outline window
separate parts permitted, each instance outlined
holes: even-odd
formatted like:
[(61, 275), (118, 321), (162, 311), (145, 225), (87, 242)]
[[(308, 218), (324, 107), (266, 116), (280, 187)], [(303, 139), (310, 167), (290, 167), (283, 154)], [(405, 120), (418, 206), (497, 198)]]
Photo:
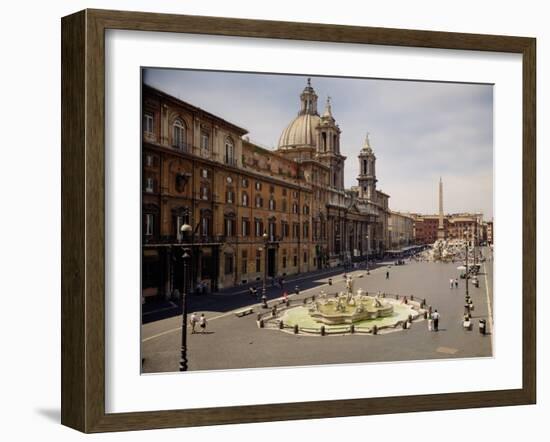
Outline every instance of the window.
[(144, 132), (148, 133), (149, 134), (153, 134), (154, 132), (154, 118), (152, 114), (147, 113), (145, 114), (144, 115), (143, 128)]
[(228, 137), (225, 141), (225, 163), (231, 165), (235, 165), (235, 152), (234, 145), (232, 139)]
[(308, 238), (309, 240), (309, 223), (307, 222), (306, 221), (303, 225), (303, 238), (307, 240)]
[(276, 231), (276, 227), (275, 222), (271, 221), (270, 221), (268, 225), (268, 232), (270, 240), (274, 240), (275, 239)]
[(145, 191), (149, 193), (155, 192), (154, 191), (154, 181), (152, 177), (147, 177), (146, 180), (146, 186)]
[(144, 231), (146, 236), (151, 236), (153, 235), (154, 223), (154, 215), (149, 213), (145, 214), (145, 227)]
[(211, 218), (207, 215), (202, 215), (201, 220), (201, 235), (204, 236), (209, 236), (211, 228)]
[(255, 189), (257, 190), (261, 190), (262, 187), (261, 182), (257, 181), (256, 181), (255, 185)]
[(285, 188), (282, 189), (282, 194), (283, 196), (287, 196), (287, 189)]
[(297, 214), (299, 210), (298, 209), (298, 205), (295, 201), (292, 206), (292, 213)]
[(246, 218), (242, 218), (242, 229), (241, 229), (243, 238), (244, 237), (246, 237), (250, 235), (250, 221)]
[(281, 232), (282, 236), (286, 238), (287, 237), (289, 236), (289, 226), (287, 222), (283, 221), (281, 223)]
[(176, 119), (173, 124), (173, 141), (172, 145), (177, 148), (182, 150), (186, 147), (185, 140), (185, 127), (183, 121), (179, 119)]
[(295, 255), (293, 257), (293, 266), (296, 267), (297, 267), (298, 263), (298, 257), (299, 256)]
[(298, 196), (298, 191), (293, 191), (293, 198), (296, 198), (297, 200)]
[(258, 208), (262, 208), (263, 206), (263, 198), (259, 195), (257, 195), (256, 198), (256, 207)]
[(269, 210), (276, 210), (276, 203), (274, 199), (270, 199), (269, 202)]
[(224, 222), (224, 234), (226, 237), (230, 237), (235, 235), (235, 218), (225, 217)]
[(248, 186), (248, 179), (246, 178), (242, 178), (242, 187), (243, 187), (247, 188)]
[(226, 253), (225, 256), (225, 267), (224, 265), (225, 274), (228, 275), (233, 273), (233, 269), (234, 259), (232, 254), (230, 254)]
[(270, 185), (270, 193), (274, 193), (275, 191), (275, 187), (272, 185)]
[(243, 274), (243, 275), (248, 273), (247, 264), (247, 250), (242, 250), (241, 263), (241, 274)]
[(243, 192), (242, 195), (242, 205), (243, 207), (247, 207), (249, 203), (248, 198), (248, 194), (245, 192)]
[(147, 167), (152, 167), (153, 165), (153, 156), (149, 154), (147, 154), (146, 157), (146, 162), (145, 162)]
[(261, 237), (263, 234), (263, 221), (260, 219), (255, 219), (255, 236), (257, 237)]
[(209, 175), (208, 170), (209, 169), (203, 169), (202, 168), (201, 173), (202, 178), (208, 178)]
[(281, 210), (284, 212), (288, 211), (287, 210), (287, 200), (282, 200), (282, 206)]
[(257, 273), (261, 271), (261, 250), (257, 250), (256, 253), (256, 261), (255, 265), (256, 269), (255, 269)]
[(304, 264), (307, 264), (308, 260), (308, 256), (307, 252), (304, 251), (303, 256), (303, 260)]
[(233, 190), (229, 189), (228, 189), (226, 193), (226, 202), (229, 203), (233, 203), (234, 201), (234, 194)]
[(304, 215), (308, 215), (309, 213), (309, 207), (308, 205), (304, 205), (303, 208), (303, 213)]
[(287, 266), (287, 251), (288, 250), (284, 249), (283, 250), (282, 266), (285, 270)]
[(200, 196), (202, 200), (208, 200), (209, 198), (209, 190), (207, 186), (201, 186), (200, 191)]
[(208, 133), (204, 131), (202, 131), (201, 134), (201, 139), (200, 144), (202, 149), (207, 150), (209, 149), (210, 145), (210, 137)]
[(293, 223), (293, 238), (299, 238), (299, 223)]

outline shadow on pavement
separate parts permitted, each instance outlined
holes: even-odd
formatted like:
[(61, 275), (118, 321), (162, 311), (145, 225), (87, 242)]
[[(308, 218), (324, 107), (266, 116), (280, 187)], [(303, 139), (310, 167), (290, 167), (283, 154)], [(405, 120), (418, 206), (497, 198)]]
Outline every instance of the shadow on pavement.
[[(248, 286), (235, 287), (234, 292), (229, 291), (210, 294), (188, 294), (187, 299), (187, 313), (203, 311), (211, 311), (222, 313), (259, 303), (260, 299), (247, 293), (238, 293), (248, 289)], [(298, 281), (290, 279), (284, 282), (283, 288), (270, 285), (266, 287), (266, 296), (268, 301), (281, 297), (286, 290), (290, 296), (295, 293), (295, 285), (299, 287), (300, 292), (325, 285), (328, 278), (333, 278), (333, 286), (343, 286), (344, 282), (343, 276), (344, 270), (341, 266), (331, 271), (313, 274), (309, 276), (305, 275)], [(181, 305), (176, 301), (165, 300), (150, 302), (142, 306), (142, 324), (146, 324), (175, 316), (181, 315)], [(381, 263), (370, 263), (370, 271), (384, 265)], [(262, 283), (255, 284), (260, 294), (262, 290)], [(366, 271), (363, 267), (349, 272)]]

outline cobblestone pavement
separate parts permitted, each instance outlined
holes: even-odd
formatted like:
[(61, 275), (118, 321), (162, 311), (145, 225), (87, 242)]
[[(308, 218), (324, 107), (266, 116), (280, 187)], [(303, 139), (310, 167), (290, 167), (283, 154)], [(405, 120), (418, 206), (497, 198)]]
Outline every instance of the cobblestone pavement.
[[(352, 272), (355, 282), (355, 290), (362, 288), (370, 292), (380, 291), (423, 298), (441, 313), (440, 332), (428, 332), (426, 321), (414, 322), (411, 329), (378, 335), (317, 336), (295, 335), (275, 330), (257, 328), (256, 314), (236, 318), (231, 308), (241, 309), (244, 305), (257, 303), (248, 295), (234, 295), (234, 300), (221, 300), (219, 295), (192, 301), (190, 311), (203, 312), (208, 319), (207, 333), (192, 334), (188, 327), (188, 352), (189, 370), (201, 370), (371, 362), (478, 357), (490, 357), (492, 353), (492, 333), (484, 336), (477, 331), (478, 319), (487, 318), (492, 302), (492, 262), (488, 261), (482, 265), (479, 289), (470, 284), (470, 291), (475, 307), (473, 314), (474, 326), (472, 332), (462, 329), (462, 317), (464, 309), (465, 281), (460, 280), (458, 289), (449, 289), (449, 279), (457, 277), (457, 264), (413, 262), (400, 266), (391, 266), (389, 280), (385, 276), (388, 266), (380, 267), (358, 279), (364, 270)], [(181, 338), (181, 315), (142, 325), (143, 373), (176, 371), (178, 367)], [(330, 292), (344, 290), (344, 281), (341, 275), (332, 277), (334, 283), (332, 287), (324, 285), (328, 279), (323, 277), (311, 282), (311, 288), (304, 288), (299, 295), (290, 295), (292, 301), (316, 294), (322, 289)], [(270, 299), (280, 295), (280, 291), (274, 289), (270, 294)], [(256, 313), (262, 309), (256, 304), (254, 308)], [(489, 331), (494, 329), (490, 320)]]

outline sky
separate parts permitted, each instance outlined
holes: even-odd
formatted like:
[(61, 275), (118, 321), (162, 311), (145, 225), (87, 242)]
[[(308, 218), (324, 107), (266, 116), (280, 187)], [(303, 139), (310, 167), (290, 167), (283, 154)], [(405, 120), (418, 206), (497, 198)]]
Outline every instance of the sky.
[[(397, 212), (438, 213), (438, 181), (442, 177), (444, 190), (444, 209), (446, 213), (469, 212), (482, 212), (486, 221), (493, 218), (493, 85), (423, 82), (415, 81), (311, 76), (311, 83), (318, 96), (318, 112), (322, 114), (328, 95), (331, 99), (333, 115), (341, 130), (341, 153), (347, 157), (345, 164), (345, 187), (355, 186), (359, 168), (357, 156), (364, 143), (367, 131), (376, 157), (377, 188), (390, 195), (390, 208)], [(147, 68), (143, 72), (143, 82), (247, 129), (251, 140), (265, 147), (276, 149), (280, 134), (297, 115), (300, 107), (299, 96), (305, 87), (308, 76), (221, 72)]]

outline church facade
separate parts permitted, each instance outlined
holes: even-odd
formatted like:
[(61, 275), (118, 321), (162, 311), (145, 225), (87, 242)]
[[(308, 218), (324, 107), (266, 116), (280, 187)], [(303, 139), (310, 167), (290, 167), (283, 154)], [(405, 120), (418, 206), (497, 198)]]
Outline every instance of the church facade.
[[(360, 169), (357, 186), (347, 190), (344, 185), (344, 167), (346, 158), (341, 152), (340, 138), (341, 130), (333, 115), (329, 98), (321, 115), (318, 110), (318, 97), (309, 79), (300, 96), (297, 116), (283, 129), (276, 149), (267, 149), (249, 141), (246, 130), (213, 114), (149, 86), (143, 85), (142, 193), (142, 294), (145, 299), (162, 296), (167, 297), (176, 289), (183, 290), (182, 248), (189, 249), (191, 257), (190, 270), (191, 289), (201, 284), (209, 292), (236, 286), (328, 268), (382, 254), (388, 247), (389, 196), (376, 188), (376, 157), (367, 135), (358, 155)], [(184, 223), (192, 226), (191, 234), (183, 238), (180, 228)]]

